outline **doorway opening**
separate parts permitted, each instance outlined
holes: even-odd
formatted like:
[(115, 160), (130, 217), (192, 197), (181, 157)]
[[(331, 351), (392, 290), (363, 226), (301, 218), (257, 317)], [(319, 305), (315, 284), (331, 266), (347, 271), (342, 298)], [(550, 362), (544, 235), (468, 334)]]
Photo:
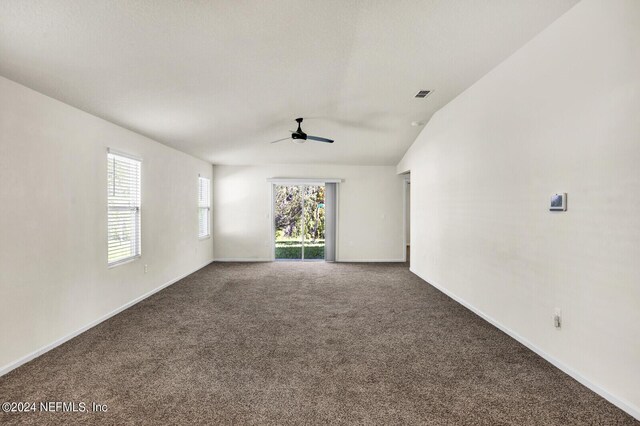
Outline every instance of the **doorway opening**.
[(321, 261), (325, 259), (325, 185), (284, 185), (274, 184), (274, 240), (275, 260)]
[(407, 264), (410, 262), (411, 226), (411, 183), (410, 174), (405, 174), (404, 179), (403, 191), (404, 207), (403, 205), (404, 213), (404, 251), (405, 249), (404, 256), (405, 261)]

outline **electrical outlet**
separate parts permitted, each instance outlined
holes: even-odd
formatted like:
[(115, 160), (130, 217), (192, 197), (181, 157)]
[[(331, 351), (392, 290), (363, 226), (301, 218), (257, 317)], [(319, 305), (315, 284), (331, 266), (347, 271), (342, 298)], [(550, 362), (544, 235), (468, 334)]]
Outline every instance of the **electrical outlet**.
[(148, 271), (148, 265), (146, 264), (144, 264), (144, 273), (146, 274)]
[(562, 325), (562, 314), (560, 309), (556, 308), (554, 312), (554, 317), (553, 315), (554, 322), (554, 326), (556, 329), (560, 329)]

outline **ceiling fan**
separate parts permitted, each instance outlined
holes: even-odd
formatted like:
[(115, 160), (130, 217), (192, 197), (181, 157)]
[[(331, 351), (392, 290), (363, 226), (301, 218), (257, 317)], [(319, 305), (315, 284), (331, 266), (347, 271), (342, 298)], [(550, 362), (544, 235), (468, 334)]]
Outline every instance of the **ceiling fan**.
[(296, 131), (291, 131), (291, 136), (286, 138), (279, 139), (270, 143), (275, 143), (290, 139), (291, 139), (296, 143), (305, 143), (305, 141), (309, 140), (327, 143), (334, 143), (334, 140), (329, 139), (321, 137), (308, 135), (301, 130), (301, 124), (304, 118), (297, 118), (294, 120), (298, 123), (298, 127)]

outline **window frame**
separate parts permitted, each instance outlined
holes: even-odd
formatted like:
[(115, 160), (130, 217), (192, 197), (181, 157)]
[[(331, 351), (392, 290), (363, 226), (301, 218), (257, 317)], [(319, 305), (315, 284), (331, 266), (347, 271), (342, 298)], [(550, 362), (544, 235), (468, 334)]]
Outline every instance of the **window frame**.
[[(198, 177), (198, 233), (198, 239), (201, 240), (211, 238), (211, 179), (200, 175)], [(200, 214), (202, 210), (206, 210), (206, 216), (207, 234), (201, 234), (200, 221)], [(206, 203), (201, 203), (202, 184), (206, 180), (208, 189)]]
[[(142, 159), (135, 156), (108, 148), (107, 151), (107, 239), (107, 267), (111, 268), (135, 261), (142, 256), (142, 226), (141, 222), (142, 202)], [(133, 206), (111, 206), (109, 201), (110, 195), (109, 185), (110, 165), (110, 161), (117, 161), (119, 157), (123, 161), (137, 163), (138, 178), (136, 183), (137, 187), (137, 203)], [(134, 241), (134, 254), (130, 256), (109, 262), (110, 255), (109, 250), (109, 235), (112, 230), (109, 224), (109, 216), (111, 211), (120, 211), (122, 212), (131, 211), (135, 212), (133, 233)]]

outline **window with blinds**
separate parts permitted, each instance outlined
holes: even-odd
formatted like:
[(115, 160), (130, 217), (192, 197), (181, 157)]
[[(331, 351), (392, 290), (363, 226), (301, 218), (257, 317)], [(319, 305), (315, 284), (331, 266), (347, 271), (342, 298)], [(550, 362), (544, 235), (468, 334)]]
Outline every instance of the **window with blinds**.
[(125, 262), (140, 256), (141, 252), (141, 219), (140, 215), (141, 193), (141, 161), (109, 151), (107, 155), (108, 163), (107, 167), (108, 173), (107, 181), (108, 199), (108, 265), (110, 266)]
[(210, 201), (210, 180), (207, 178), (199, 177), (198, 204), (198, 208), (199, 212), (198, 216), (199, 222), (199, 238), (205, 238), (210, 236), (210, 208), (211, 210)]

